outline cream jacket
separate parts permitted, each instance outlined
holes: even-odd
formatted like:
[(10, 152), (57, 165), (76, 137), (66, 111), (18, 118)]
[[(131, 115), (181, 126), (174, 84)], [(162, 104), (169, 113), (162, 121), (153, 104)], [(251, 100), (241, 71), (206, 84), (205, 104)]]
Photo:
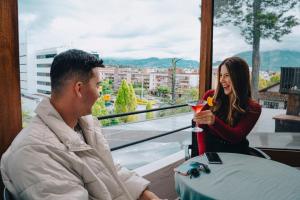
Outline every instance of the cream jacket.
[(52, 199), (59, 200), (83, 200), (87, 199), (98, 200), (111, 200), (109, 199), (121, 200), (138, 199), (143, 190), (148, 186), (149, 182), (126, 169), (114, 164), (109, 147), (101, 132), (98, 120), (94, 120), (91, 116), (84, 116), (79, 121), (80, 126), (82, 127), (87, 144), (82, 141), (76, 132), (65, 123), (59, 114), (50, 103), (49, 99), (44, 99), (38, 106), (36, 110), (37, 116), (35, 116), (29, 126), (21, 131), (1, 158), (1, 172), (4, 184), (13, 194), (17, 199), (44, 200)]

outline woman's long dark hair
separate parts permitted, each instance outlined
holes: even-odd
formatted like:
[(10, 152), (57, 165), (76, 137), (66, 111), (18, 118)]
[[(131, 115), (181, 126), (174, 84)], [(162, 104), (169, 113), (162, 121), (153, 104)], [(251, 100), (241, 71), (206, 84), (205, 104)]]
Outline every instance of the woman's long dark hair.
[[(214, 97), (214, 100), (216, 103), (212, 110), (216, 115), (227, 123), (231, 126), (233, 126), (238, 122), (239, 116), (244, 114), (248, 106), (249, 101), (251, 98), (251, 93), (250, 78), (249, 67), (247, 63), (242, 59), (238, 57), (229, 57), (220, 64), (218, 68), (218, 82)], [(224, 93), (224, 90), (220, 82), (220, 72), (223, 65), (227, 68), (232, 84), (232, 98), (228, 98), (230, 97)]]

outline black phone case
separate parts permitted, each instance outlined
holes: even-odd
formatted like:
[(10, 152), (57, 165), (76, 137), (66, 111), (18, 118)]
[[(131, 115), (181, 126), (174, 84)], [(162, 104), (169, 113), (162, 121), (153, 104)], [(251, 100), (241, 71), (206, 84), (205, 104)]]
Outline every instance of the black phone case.
[(205, 154), (208, 160), (209, 164), (222, 164), (222, 161), (219, 156), (216, 152), (206, 152)]

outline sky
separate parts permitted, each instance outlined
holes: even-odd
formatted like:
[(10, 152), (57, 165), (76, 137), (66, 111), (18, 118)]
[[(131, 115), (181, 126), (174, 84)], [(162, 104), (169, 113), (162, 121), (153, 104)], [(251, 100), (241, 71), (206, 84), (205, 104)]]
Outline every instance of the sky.
[[(55, 47), (64, 46), (69, 46), (90, 51), (98, 51), (102, 57), (138, 58), (157, 57), (162, 58), (173, 57), (196, 60), (199, 61), (200, 53), (200, 22), (198, 18), (200, 15), (200, 0), (97, 0), (19, 0), (19, 25), (20, 41), (26, 40), (31, 49), (38, 50)], [(214, 40), (213, 61), (220, 60), (241, 52), (251, 50), (251, 46), (245, 43), (239, 34), (239, 29), (229, 26), (214, 29)], [(281, 43), (270, 41), (262, 41), (262, 50), (287, 49), (300, 51), (300, 45), (298, 45), (300, 36), (300, 26), (293, 28), (293, 32), (283, 39)]]

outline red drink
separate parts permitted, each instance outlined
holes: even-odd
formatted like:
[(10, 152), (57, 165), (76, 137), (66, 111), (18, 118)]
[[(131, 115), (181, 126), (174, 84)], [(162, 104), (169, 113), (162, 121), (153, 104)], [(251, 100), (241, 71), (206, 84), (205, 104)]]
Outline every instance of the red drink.
[(201, 111), (205, 104), (197, 104), (195, 105), (191, 105), (191, 107), (195, 113), (199, 113)]

